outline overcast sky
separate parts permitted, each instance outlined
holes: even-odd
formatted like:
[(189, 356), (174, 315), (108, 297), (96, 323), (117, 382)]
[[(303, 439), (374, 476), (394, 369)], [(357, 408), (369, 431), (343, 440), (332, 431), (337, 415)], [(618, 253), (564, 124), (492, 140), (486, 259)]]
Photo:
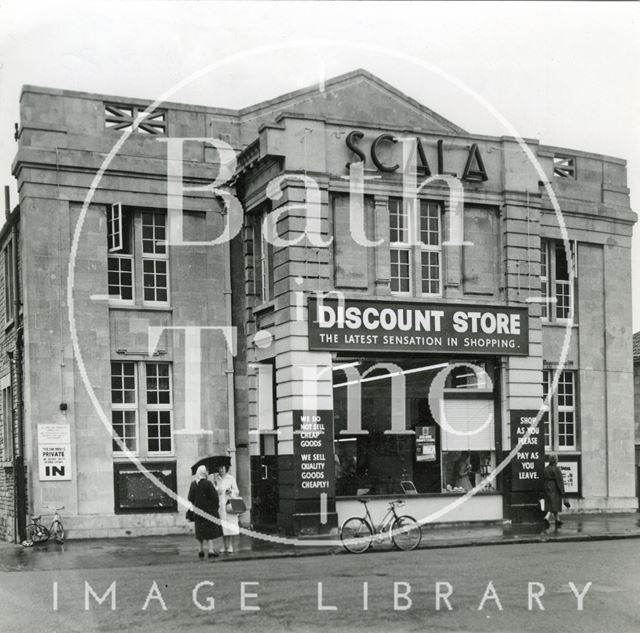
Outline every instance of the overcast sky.
[[(362, 66), (470, 132), (497, 135), (508, 133), (493, 115), (454, 82), (462, 82), (499, 110), (522, 136), (536, 138), (544, 143), (627, 158), (632, 207), (637, 211), (640, 198), (640, 5), (636, 3), (593, 2), (505, 3), (317, 3), (117, 2), (0, 2), (0, 171), (2, 184), (13, 184), (9, 169), (14, 155), (13, 122), (18, 120), (18, 102), (21, 85), (29, 84), (154, 99), (188, 76), (215, 62), (225, 63), (181, 89), (171, 100), (213, 106), (242, 107)], [(634, 233), (634, 330), (640, 330), (640, 227)], [(296, 48), (250, 53), (254, 48), (300, 42)]]

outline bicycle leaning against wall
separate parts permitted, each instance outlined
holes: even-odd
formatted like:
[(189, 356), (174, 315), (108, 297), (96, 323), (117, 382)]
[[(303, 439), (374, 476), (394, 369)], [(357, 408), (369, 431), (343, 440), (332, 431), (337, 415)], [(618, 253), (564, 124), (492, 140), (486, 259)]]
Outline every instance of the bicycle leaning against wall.
[(32, 516), (31, 523), (27, 528), (28, 534), (28, 538), (22, 542), (22, 547), (30, 547), (38, 543), (47, 542), (51, 536), (59, 544), (63, 544), (65, 536), (64, 529), (59, 512), (64, 509), (64, 505), (62, 507), (54, 509), (53, 519), (50, 527), (48, 528), (40, 522), (43, 515), (37, 516)]
[(351, 517), (346, 519), (342, 525), (340, 533), (343, 545), (347, 551), (357, 554), (365, 552), (371, 547), (374, 537), (378, 543), (383, 542), (386, 533), (397, 549), (406, 551), (413, 550), (419, 546), (422, 536), (421, 526), (413, 517), (406, 515), (400, 515), (396, 514), (396, 508), (404, 505), (404, 501), (400, 500), (391, 501), (388, 509), (380, 524), (375, 526), (368, 508), (369, 499), (358, 499), (365, 507), (365, 517)]

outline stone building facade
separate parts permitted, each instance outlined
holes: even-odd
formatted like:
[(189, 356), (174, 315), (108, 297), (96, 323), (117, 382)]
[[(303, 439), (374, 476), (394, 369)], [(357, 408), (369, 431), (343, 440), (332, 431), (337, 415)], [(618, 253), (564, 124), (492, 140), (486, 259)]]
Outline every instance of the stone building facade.
[[(357, 74), (329, 82), (326, 94), (311, 90), (286, 96), (272, 104), (281, 114), (260, 129), (258, 139), (240, 154), (237, 187), (248, 216), (244, 238), (247, 341), (260, 331), (260, 344), (247, 347), (249, 362), (257, 362), (266, 388), (249, 386), (250, 409), (259, 419), (250, 425), (278, 438), (253, 449), (279, 454), (280, 503), (270, 519), (283, 526), (291, 515), (299, 517), (298, 528), (313, 520), (320, 504), (301, 492), (296, 417), (305, 407), (305, 372), (318, 370), (316, 407), (333, 417), (335, 470), (337, 522), (358, 511), (357, 495), (368, 494), (381, 514), (389, 497), (404, 493), (403, 478), (416, 485), (418, 494), (407, 501), (415, 516), (465, 520), (517, 517), (519, 509), (532, 505), (536, 494), (511, 494), (510, 467), (481, 494), (457, 506), (453, 464), (446, 462), (433, 404), (426, 405), (430, 381), (404, 381), (405, 401), (398, 407), (385, 373), (410, 374), (440, 363), (481, 363), (491, 378), (495, 437), (468, 444), (477, 476), (492, 471), (513, 446), (513, 411), (536, 415), (545, 397), (542, 421), (546, 451), (557, 451), (575, 507), (585, 511), (622, 510), (636, 508), (632, 476), (630, 318), (630, 238), (635, 216), (630, 210), (624, 160), (550, 146), (528, 139), (525, 144), (538, 161), (535, 166), (515, 139), (471, 135), (367, 74)], [(433, 346), (388, 350), (367, 338), (352, 344), (336, 325), (322, 341), (317, 303), (307, 312), (307, 297), (319, 293), (328, 300), (338, 294), (348, 311), (388, 305), (389, 309), (500, 306), (507, 310), (525, 305), (528, 315), (528, 341), (525, 355), (457, 348), (444, 353)], [(267, 257), (256, 251), (256, 235), (266, 213), (278, 213), (278, 234), (293, 241), (305, 230), (304, 213), (318, 216), (319, 222), (297, 246), (271, 248)], [(438, 181), (437, 174), (453, 176), (464, 189), (464, 245), (445, 244), (452, 222), (449, 184)], [(409, 207), (402, 177), (405, 146), (400, 137), (420, 139), (412, 158), (418, 182), (433, 177)], [(350, 212), (355, 194), (346, 177), (352, 164), (363, 166), (364, 182), (358, 218), (368, 245), (355, 238)], [(487, 390), (468, 388), (467, 423), (482, 410)], [(567, 233), (564, 237), (545, 180), (558, 200)], [(450, 463), (459, 457), (465, 443), (448, 440)], [(406, 235), (419, 224), (422, 237), (417, 248)], [(268, 409), (273, 391), (273, 424), (264, 421), (263, 402)], [(418, 443), (430, 451), (429, 461), (417, 462)], [(340, 393), (355, 382), (361, 384), (345, 398)], [(306, 185), (303, 177), (312, 177), (318, 192)], [(372, 392), (366, 393), (365, 381), (375, 379)], [(472, 385), (450, 384), (451, 390)]]
[[(225, 249), (166, 246), (166, 143), (166, 129), (178, 135), (203, 137), (215, 113), (204, 108), (166, 107), (146, 132), (133, 133), (106, 169), (88, 206), (83, 208), (92, 180), (124, 128), (134, 120), (137, 107), (131, 100), (25, 86), (21, 96), (20, 136), (14, 170), (19, 186), (24, 329), (25, 452), (30, 496), (27, 511), (39, 513), (42, 507), (66, 507), (62, 515), (70, 537), (148, 533), (186, 530), (183, 507), (154, 484), (185, 494), (190, 481), (190, 465), (200, 456), (227, 452), (233, 431), (229, 400), (233, 395), (231, 352), (219, 330), (203, 332), (200, 371), (187, 373), (185, 367), (199, 360), (185, 353), (188, 328), (222, 324), (230, 307)], [(184, 240), (214, 238), (224, 222), (217, 203), (197, 193), (185, 198)], [(215, 152), (191, 147), (183, 162), (185, 183), (200, 185), (211, 182), (217, 170)], [(50, 445), (63, 451), (46, 474), (43, 452)], [(147, 480), (122, 453), (126, 448), (156, 480)], [(123, 441), (119, 446), (111, 438), (112, 423)]]
[[(411, 513), (430, 521), (525, 520), (537, 503), (545, 451), (558, 451), (575, 507), (587, 511), (635, 510), (630, 293), (630, 239), (635, 217), (630, 208), (624, 160), (512, 138), (470, 134), (364, 70), (237, 111), (166, 103), (140, 123), (147, 101), (26, 86), (22, 94), (19, 144), (14, 170), (19, 185), (25, 355), (25, 450), (30, 512), (46, 505), (64, 505), (71, 536), (133, 534), (186, 530), (182, 509), (168, 491), (185, 492), (192, 463), (205, 455), (227, 454), (251, 511), (241, 519), (259, 529), (295, 534), (331, 530), (358, 507), (357, 496), (369, 496), (374, 514), (383, 511), (389, 499), (403, 494)], [(54, 475), (42, 476), (47, 433), (59, 432), (56, 442), (68, 441)], [(534, 452), (515, 443), (538, 415)], [(231, 234), (215, 245), (187, 244), (219, 238), (227, 226)], [(228, 345), (220, 327), (234, 328), (234, 345)], [(458, 471), (467, 458), (473, 474), (465, 480)], [(141, 475), (136, 460), (156, 478)], [(478, 493), (462, 500), (469, 484)], [(185, 212), (173, 214), (177, 197)], [(204, 187), (216, 179), (217, 193)], [(515, 449), (513, 464), (503, 461)]]

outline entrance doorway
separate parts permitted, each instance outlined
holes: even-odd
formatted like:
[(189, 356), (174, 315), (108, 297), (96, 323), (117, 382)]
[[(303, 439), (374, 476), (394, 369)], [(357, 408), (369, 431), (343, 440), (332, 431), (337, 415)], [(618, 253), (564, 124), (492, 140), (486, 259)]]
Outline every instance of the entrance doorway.
[(255, 530), (274, 531), (276, 527), (279, 502), (278, 479), (277, 434), (260, 434), (260, 455), (251, 457), (252, 520)]

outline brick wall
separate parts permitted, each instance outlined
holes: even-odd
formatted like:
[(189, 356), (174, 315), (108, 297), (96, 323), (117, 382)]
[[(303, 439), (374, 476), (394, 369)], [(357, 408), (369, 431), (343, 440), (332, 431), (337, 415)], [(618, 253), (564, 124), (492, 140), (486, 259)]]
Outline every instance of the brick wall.
[[(5, 424), (7, 413), (4, 409), (4, 400), (0, 389), (0, 540), (15, 541), (16, 531), (15, 484), (14, 459), (18, 452), (18, 395), (15, 388), (15, 381), (16, 375), (15, 366), (10, 359), (7, 352), (15, 352), (17, 335), (17, 324), (21, 323), (21, 312), (11, 326), (5, 328), (7, 310), (5, 291), (6, 285), (4, 259), (4, 252), (7, 245), (12, 238), (10, 227), (19, 221), (19, 213), (16, 209), (12, 215), (10, 221), (5, 225), (0, 243), (0, 381), (3, 388), (11, 385), (13, 399), (11, 416), (12, 422), (11, 437), (13, 441), (12, 446), (5, 445)], [(20, 256), (18, 259), (18, 278), (20, 278), (21, 268)], [(18, 256), (20, 252), (19, 244), (13, 246), (18, 249)], [(21, 296), (19, 287), (17, 296)]]

